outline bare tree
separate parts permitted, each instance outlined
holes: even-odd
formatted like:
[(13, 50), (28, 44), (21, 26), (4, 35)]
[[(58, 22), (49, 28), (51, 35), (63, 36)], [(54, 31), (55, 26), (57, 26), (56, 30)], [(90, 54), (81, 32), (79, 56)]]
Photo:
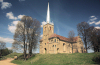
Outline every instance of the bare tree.
[[(12, 48), (16, 50), (20, 49), (24, 49), (24, 57), (26, 60), (26, 39), (25, 28), (25, 24), (27, 24), (22, 22), (22, 21), (19, 21), (16, 27), (15, 33), (14, 36), (14, 41), (12, 45), (14, 47)], [(24, 18), (24, 17), (23, 16), (23, 18)]]
[(100, 29), (97, 29), (92, 26), (88, 29), (89, 31), (89, 40), (88, 41), (90, 42), (90, 46), (94, 51), (95, 52), (100, 52)]
[(34, 51), (37, 47), (38, 42), (40, 37), (40, 22), (35, 19), (36, 20), (30, 21), (28, 22), (28, 26), (26, 31), (27, 33), (27, 37), (28, 45), (29, 53), (29, 57), (32, 53), (32, 48)]
[(87, 54), (87, 50), (88, 48), (87, 49), (88, 40), (89, 36), (88, 38), (89, 32), (88, 27), (89, 29), (89, 24), (86, 22), (82, 22), (78, 24), (77, 27), (78, 35), (80, 35), (80, 36), (84, 42), (86, 51)]
[(32, 49), (36, 49), (36, 47), (38, 40), (40, 36), (40, 22), (35, 19), (36, 20), (31, 19), (33, 18), (28, 16), (23, 16), (20, 22), (18, 22), (16, 32), (15, 30), (14, 39), (15, 40), (13, 44), (13, 48), (18, 49), (22, 49), (23, 47), (24, 51), (24, 57), (26, 60), (26, 55), (27, 49), (29, 51), (29, 55), (33, 54), (32, 53)]
[(71, 42), (72, 48), (72, 52), (73, 54), (73, 49), (74, 37), (75, 34), (73, 30), (71, 31), (70, 31), (68, 36), (69, 40), (70, 44)]

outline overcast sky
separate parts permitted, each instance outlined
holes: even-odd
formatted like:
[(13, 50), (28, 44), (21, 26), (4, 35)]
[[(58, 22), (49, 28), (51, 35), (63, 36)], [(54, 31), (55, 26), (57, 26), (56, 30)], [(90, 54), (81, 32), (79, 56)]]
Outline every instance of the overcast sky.
[[(55, 33), (62, 36), (67, 37), (68, 37), (69, 30), (70, 32), (72, 29), (75, 33), (75, 37), (76, 36), (78, 35), (77, 30), (77, 24), (82, 22), (84, 21), (90, 24), (90, 26), (95, 26), (96, 28), (100, 28), (100, 0), (49, 0), (50, 12), (50, 19), (52, 23), (53, 21), (54, 25), (54, 33)], [(48, 0), (0, 0), (0, 40), (4, 41), (5, 43), (6, 41), (6, 47), (11, 48), (13, 40), (14, 30), (15, 32), (17, 22), (20, 21), (21, 17), (24, 15), (30, 16), (34, 19), (36, 19), (41, 22), (41, 37), (43, 33), (43, 29), (42, 26), (45, 22), (43, 21), (46, 21), (47, 10)], [(35, 51), (38, 52), (39, 52), (39, 50)], [(91, 50), (88, 51), (91, 52)]]

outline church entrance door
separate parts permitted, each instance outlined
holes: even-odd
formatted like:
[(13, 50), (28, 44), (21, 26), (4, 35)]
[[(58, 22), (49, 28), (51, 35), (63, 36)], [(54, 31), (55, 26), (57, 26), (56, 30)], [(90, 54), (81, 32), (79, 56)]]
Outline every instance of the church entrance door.
[(47, 53), (47, 49), (45, 47), (45, 55)]
[(59, 52), (59, 48), (57, 48), (57, 54)]

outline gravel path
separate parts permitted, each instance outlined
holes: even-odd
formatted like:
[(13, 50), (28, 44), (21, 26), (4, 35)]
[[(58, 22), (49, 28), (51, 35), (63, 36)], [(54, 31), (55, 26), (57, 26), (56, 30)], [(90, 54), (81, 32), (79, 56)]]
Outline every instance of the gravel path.
[(0, 65), (18, 65), (10, 62), (13, 60), (14, 60), (14, 59), (9, 58), (5, 60), (1, 60), (0, 63)]

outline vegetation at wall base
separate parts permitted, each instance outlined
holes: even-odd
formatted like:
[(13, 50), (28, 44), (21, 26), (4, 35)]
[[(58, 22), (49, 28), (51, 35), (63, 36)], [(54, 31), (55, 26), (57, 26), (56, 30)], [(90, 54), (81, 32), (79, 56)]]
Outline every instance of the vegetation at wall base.
[[(98, 64), (100, 64), (100, 63), (97, 63), (100, 62), (100, 53), (77, 53), (69, 54), (61, 53), (63, 54), (59, 53), (61, 54), (37, 54), (33, 56), (27, 60), (26, 61), (24, 60), (19, 60), (21, 59), (15, 60), (14, 60), (11, 62), (16, 64), (23, 65), (82, 65), (80, 64), (85, 65), (90, 65), (95, 64), (93, 65)], [(97, 60), (96, 56), (97, 58), (99, 55), (99, 61), (97, 62), (94, 60)]]

